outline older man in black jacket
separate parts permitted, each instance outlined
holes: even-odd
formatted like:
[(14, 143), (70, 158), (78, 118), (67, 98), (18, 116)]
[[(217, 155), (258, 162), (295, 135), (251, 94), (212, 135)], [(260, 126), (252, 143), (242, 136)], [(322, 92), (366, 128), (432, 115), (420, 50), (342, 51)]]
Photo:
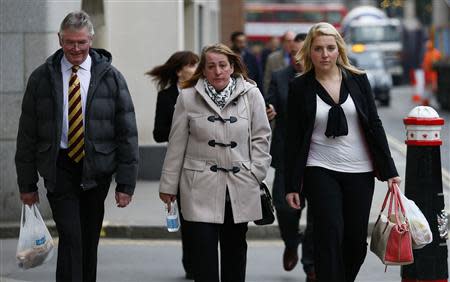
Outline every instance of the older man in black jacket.
[(88, 15), (84, 11), (69, 13), (62, 22), (59, 33), (59, 41), (62, 48), (51, 56), (31, 74), (23, 99), (17, 140), (16, 165), (21, 200), (26, 204), (30, 205), (39, 201), (37, 189), (38, 173), (44, 179), (47, 195), (59, 235), (58, 256), (56, 275), (56, 281), (96, 281), (97, 250), (104, 213), (104, 202), (114, 173), (117, 185), (115, 197), (118, 207), (125, 207), (130, 203), (136, 183), (138, 160), (138, 143), (134, 107), (124, 78), (118, 70), (111, 65), (111, 54), (104, 50), (91, 48), (94, 29)]

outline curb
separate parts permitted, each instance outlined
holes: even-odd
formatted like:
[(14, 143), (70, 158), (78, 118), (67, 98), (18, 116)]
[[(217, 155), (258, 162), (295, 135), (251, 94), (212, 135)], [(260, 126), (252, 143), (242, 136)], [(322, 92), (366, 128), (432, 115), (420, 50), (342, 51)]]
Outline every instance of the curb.
[[(101, 238), (132, 239), (163, 239), (172, 240), (180, 238), (180, 232), (174, 232), (172, 233), (167, 231), (165, 226), (134, 226), (114, 224), (103, 225), (101, 232)], [(280, 239), (280, 235), (278, 225), (256, 226), (252, 224), (248, 226), (247, 239), (267, 240)], [(4, 239), (19, 238), (20, 224), (8, 223), (2, 223), (0, 226), (0, 239)], [(57, 237), (58, 235), (55, 224), (53, 223), (48, 223), (47, 226), (52, 236)], [(370, 222), (368, 228), (368, 233), (370, 237), (373, 228), (374, 222)], [(301, 224), (299, 229), (303, 230), (305, 229), (305, 225)]]

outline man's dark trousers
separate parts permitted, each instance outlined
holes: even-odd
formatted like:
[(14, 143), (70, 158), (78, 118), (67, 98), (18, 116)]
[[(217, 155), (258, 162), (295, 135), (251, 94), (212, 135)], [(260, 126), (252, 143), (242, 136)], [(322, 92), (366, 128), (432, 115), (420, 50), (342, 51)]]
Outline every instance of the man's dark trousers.
[[(303, 237), (299, 230), (299, 223), (303, 209), (299, 210), (295, 210), (290, 207), (285, 199), (284, 180), (284, 169), (282, 167), (275, 169), (275, 175), (273, 185), (273, 199), (281, 237), (284, 242), (287, 249), (296, 250), (299, 244), (303, 242), (302, 247), (302, 257), (301, 261), (305, 273), (309, 273), (314, 272), (314, 260), (312, 231), (313, 227), (313, 223), (312, 216), (310, 212), (311, 207), (308, 202), (307, 225), (303, 235)], [(303, 202), (301, 206), (305, 207), (305, 202)]]
[(67, 150), (61, 149), (57, 160), (56, 181), (53, 192), (48, 191), (47, 195), (56, 225), (59, 236), (56, 278), (56, 282), (87, 282), (96, 281), (97, 261), (97, 250), (102, 223), (104, 215), (104, 201), (108, 193), (110, 183), (110, 179), (106, 179), (99, 185), (92, 189), (84, 191), (81, 186), (81, 177), (83, 161), (76, 163), (67, 156)]

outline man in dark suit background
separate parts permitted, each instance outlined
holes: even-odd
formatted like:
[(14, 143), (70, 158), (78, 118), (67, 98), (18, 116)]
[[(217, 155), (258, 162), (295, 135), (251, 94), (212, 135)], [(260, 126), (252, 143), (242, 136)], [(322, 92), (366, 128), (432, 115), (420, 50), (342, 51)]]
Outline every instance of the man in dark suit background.
[(138, 163), (138, 139), (134, 108), (124, 77), (111, 63), (111, 54), (105, 50), (91, 48), (94, 32), (92, 23), (88, 15), (82, 11), (68, 13), (62, 22), (58, 36), (61, 47), (30, 75), (22, 103), (22, 112), (20, 117), (15, 160), (21, 201), (25, 204), (31, 205), (39, 201), (37, 182), (39, 174), (43, 178), (53, 216), (59, 236), (56, 281), (65, 282), (96, 281), (97, 259), (97, 250), (104, 213), (104, 203), (114, 173), (117, 184), (115, 198), (118, 207), (126, 207), (131, 201), (136, 182)]
[(267, 60), (270, 54), (276, 51), (280, 48), (280, 38), (276, 36), (274, 36), (270, 38), (270, 39), (265, 45), (261, 53), (261, 68), (264, 76), (264, 70), (265, 72)]
[(231, 49), (237, 54), (241, 55), (241, 57), (248, 70), (248, 76), (254, 81), (255, 81), (258, 87), (263, 95), (262, 74), (262, 70), (260, 65), (255, 55), (252, 54), (247, 47), (247, 39), (245, 33), (240, 31), (236, 31), (231, 34), (231, 40), (232, 44)]
[(285, 199), (284, 164), (285, 160), (284, 156), (286, 132), (286, 115), (287, 109), (289, 84), (291, 80), (303, 71), (301, 63), (296, 61), (295, 57), (299, 50), (302, 48), (306, 35), (302, 33), (295, 36), (293, 44), (291, 44), (291, 62), (288, 66), (273, 72), (271, 77), (269, 89), (265, 98), (266, 102), (269, 106), (266, 112), (269, 120), (275, 120), (275, 127), (273, 131), (273, 137), (271, 145), (272, 165), (275, 169), (275, 176), (273, 184), (273, 199), (281, 235), (285, 245), (285, 250), (283, 256), (283, 266), (286, 271), (292, 270), (296, 265), (298, 261), (298, 246), (303, 240), (302, 247), (302, 262), (304, 270), (307, 275), (307, 282), (315, 281), (313, 258), (312, 231), (312, 219), (307, 212), (307, 226), (303, 236), (299, 230), (299, 221), (301, 217), (301, 210), (295, 210), (289, 207)]
[(281, 38), (282, 38), (282, 48), (278, 50), (273, 52), (268, 56), (265, 64), (265, 68), (263, 70), (263, 87), (266, 93), (270, 85), (270, 81), (272, 73), (280, 69), (289, 65), (290, 63), (291, 52), (293, 42), (296, 35), (293, 31), (286, 31)]

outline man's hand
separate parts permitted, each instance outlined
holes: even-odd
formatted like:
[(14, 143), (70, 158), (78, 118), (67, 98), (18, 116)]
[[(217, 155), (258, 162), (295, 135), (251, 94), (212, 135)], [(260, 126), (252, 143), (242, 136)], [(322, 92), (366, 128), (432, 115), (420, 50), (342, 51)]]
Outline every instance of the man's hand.
[(286, 200), (291, 208), (298, 210), (301, 209), (301, 203), (299, 195), (299, 193), (293, 192), (292, 193), (288, 193), (286, 196)]
[(269, 121), (271, 121), (275, 118), (277, 114), (272, 104), (268, 104), (268, 107), (266, 107), (266, 114), (268, 118)]
[(115, 192), (115, 196), (117, 207), (122, 208), (126, 207), (131, 201), (132, 200), (132, 196), (128, 194), (120, 192)]
[(36, 203), (39, 203), (39, 196), (38, 192), (29, 192), (27, 193), (20, 193), (20, 198), (23, 203), (30, 206)]

